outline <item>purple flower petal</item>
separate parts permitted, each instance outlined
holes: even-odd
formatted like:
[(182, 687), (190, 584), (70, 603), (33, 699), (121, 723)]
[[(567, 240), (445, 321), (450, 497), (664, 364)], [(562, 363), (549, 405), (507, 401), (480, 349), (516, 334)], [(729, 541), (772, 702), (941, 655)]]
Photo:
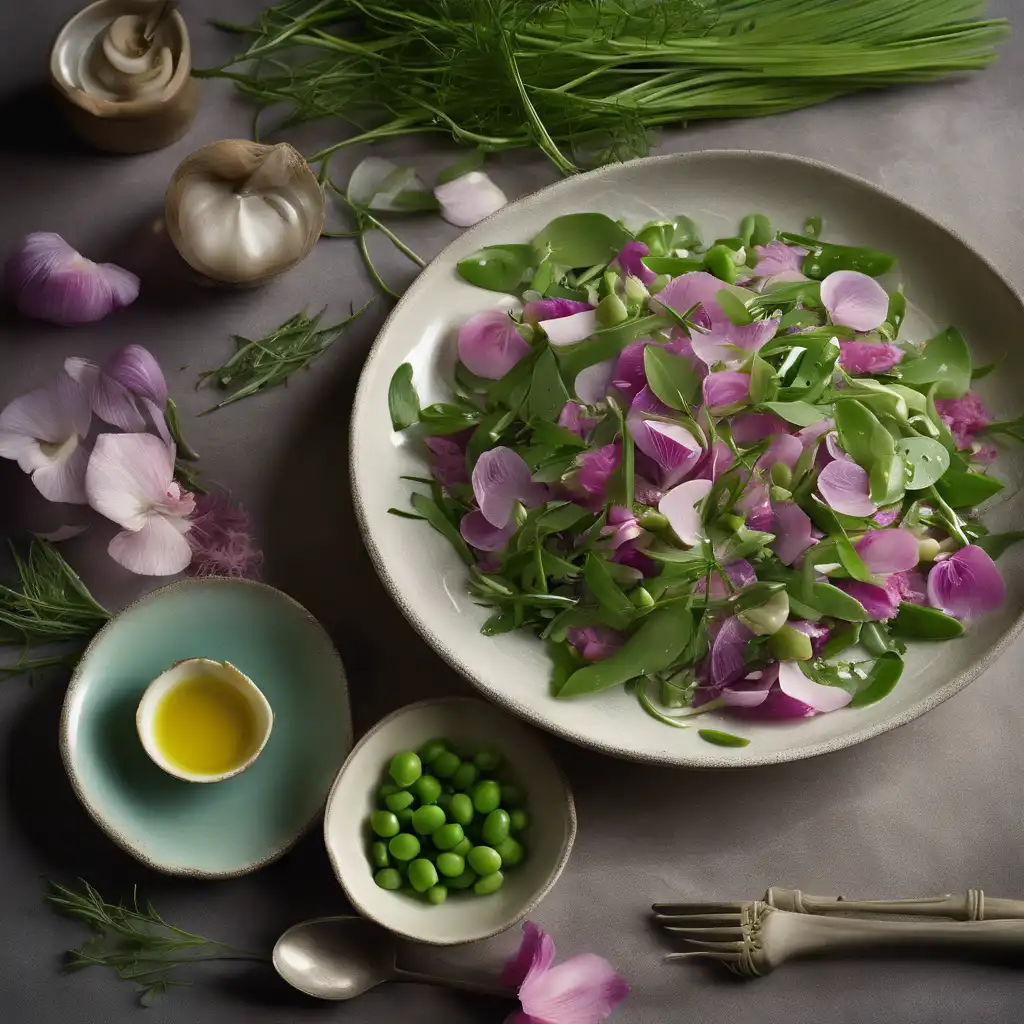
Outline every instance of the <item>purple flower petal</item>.
[(577, 459), (578, 471), (577, 479), (580, 487), (589, 495), (604, 499), (609, 481), (620, 465), (622, 453), (620, 440), (610, 444), (584, 453)]
[(964, 621), (999, 608), (1005, 599), (1005, 584), (992, 558), (981, 548), (975, 545), (968, 545), (933, 566), (927, 578), (927, 594), (930, 604), (949, 615)]
[(450, 437), (446, 436), (427, 437), (425, 442), (432, 454), (430, 465), (432, 475), (446, 487), (469, 482), (465, 453), (460, 445)]
[(555, 948), (552, 938), (532, 922), (528, 921), (523, 924), (523, 938), (517, 954), (505, 966), (500, 977), (500, 983), (509, 988), (518, 989), (532, 973), (534, 976), (545, 973), (554, 962)]
[(773, 514), (772, 531), (776, 535), (770, 546), (784, 565), (793, 565), (802, 554), (816, 543), (812, 535), (813, 525), (808, 515), (794, 502), (773, 502), (771, 506)]
[(607, 1018), (629, 993), (628, 985), (607, 961), (593, 954), (581, 954), (543, 972), (531, 972), (520, 987), (519, 995), (524, 1014), (535, 1024), (596, 1024)]
[(903, 602), (924, 605), (928, 603), (925, 577), (920, 572), (914, 571), (892, 573), (887, 582), (887, 586), (895, 590)]
[(154, 356), (143, 346), (131, 343), (118, 351), (103, 365), (103, 373), (121, 385), (134, 395), (148, 399), (162, 410), (167, 405), (168, 393), (166, 381), (160, 365)]
[(821, 283), (821, 299), (834, 324), (847, 326), (857, 331), (863, 332), (875, 330), (883, 323), (888, 311), (889, 297), (885, 290), (875, 279), (857, 271), (841, 270), (829, 274)]
[(903, 357), (903, 351), (894, 345), (886, 342), (852, 341), (839, 340), (840, 350), (839, 365), (851, 375), (876, 374), (886, 373), (899, 363)]
[(474, 375), (488, 379), (499, 379), (509, 372), (528, 352), (530, 348), (507, 313), (497, 310), (484, 310), (474, 315), (461, 327), (458, 337), (458, 352), (460, 360)]
[(868, 474), (856, 463), (838, 460), (829, 463), (821, 470), (817, 483), (818, 490), (825, 502), (834, 510), (847, 515), (856, 516), (868, 516), (875, 512), (876, 506), (871, 502)]
[(667, 492), (659, 502), (658, 509), (667, 519), (682, 543), (691, 546), (696, 544), (700, 538), (702, 525), (701, 514), (699, 507), (710, 491), (713, 485), (709, 479), (694, 479), (678, 485)]
[(545, 298), (526, 303), (523, 310), (523, 320), (535, 324), (545, 321), (567, 317), (577, 313), (591, 310), (595, 308), (588, 302), (563, 298)]
[(790, 246), (780, 241), (773, 241), (763, 246), (753, 246), (758, 258), (753, 273), (754, 277), (763, 278), (789, 271), (800, 272), (806, 251), (800, 248)]
[(724, 441), (718, 440), (712, 443), (711, 449), (706, 451), (694, 471), (694, 477), (700, 477), (714, 481), (734, 464), (735, 456), (732, 451)]
[(625, 640), (625, 635), (609, 627), (599, 626), (571, 628), (567, 631), (568, 642), (577, 649), (585, 661), (595, 661), (604, 659), (621, 647)]
[(874, 574), (885, 575), (912, 570), (919, 561), (918, 539), (909, 530), (899, 528), (874, 530), (856, 542), (854, 546), (868, 570)]
[(464, 516), (460, 523), (460, 532), (464, 540), (473, 548), (480, 551), (498, 551), (504, 548), (517, 531), (517, 525), (510, 520), (504, 527), (496, 527), (489, 523), (481, 511), (473, 510)]
[[(732, 592), (740, 590), (756, 581), (756, 575), (750, 563), (744, 559), (740, 559), (723, 566), (726, 575), (732, 585), (731, 589), (727, 587), (720, 572), (711, 572), (711, 580), (710, 591), (712, 599), (722, 599), (729, 596)], [(694, 586), (694, 593), (698, 595), (705, 595), (707, 588), (707, 577), (701, 577)]]
[(852, 699), (851, 693), (839, 687), (820, 684), (807, 677), (796, 662), (781, 662), (779, 666), (779, 683), (781, 691), (788, 696), (805, 704), (817, 711), (825, 713), (835, 711), (849, 704)]
[(630, 241), (622, 248), (614, 261), (628, 274), (639, 279), (645, 286), (654, 281), (657, 275), (642, 263), (642, 257), (649, 256), (649, 247), (641, 241)]
[(961, 399), (936, 399), (936, 408), (939, 415), (949, 428), (959, 449), (968, 449), (972, 446), (974, 433), (984, 428), (990, 421), (989, 413), (975, 394), (969, 393)]
[(774, 437), (757, 464), (759, 469), (766, 470), (778, 463), (785, 465), (791, 470), (793, 470), (803, 451), (803, 446), (797, 437), (787, 434), (779, 434)]
[(483, 453), (477, 461), (472, 474), (473, 491), (484, 518), (493, 526), (503, 528), (509, 523), (515, 503), (519, 501), (528, 506), (538, 505), (543, 498), (544, 489), (532, 482), (530, 470), (525, 461), (514, 451), (508, 447), (500, 446)]
[(703, 381), (702, 392), (705, 405), (712, 411), (745, 401), (749, 398), (750, 380), (749, 374), (736, 371), (724, 371), (709, 374)]
[(719, 687), (730, 684), (744, 675), (747, 670), (743, 655), (747, 644), (755, 635), (735, 617), (730, 617), (723, 622), (712, 643), (710, 658), (710, 675), (712, 684)]
[(594, 405), (604, 400), (612, 383), (616, 365), (616, 359), (610, 359), (585, 368), (575, 378), (573, 388), (580, 401), (587, 405)]
[(679, 423), (650, 419), (643, 409), (656, 403), (645, 389), (638, 394), (627, 416), (627, 427), (638, 449), (655, 463), (661, 471), (661, 483), (666, 489), (684, 479), (701, 458), (703, 451), (699, 443), (687, 429)]
[(555, 346), (565, 346), (575, 344), (584, 340), (594, 334), (598, 327), (595, 311), (591, 309), (564, 316), (539, 322), (538, 325), (546, 334), (550, 343)]
[(757, 670), (731, 684), (722, 688), (719, 696), (724, 702), (726, 706), (733, 708), (753, 708), (758, 707), (766, 701), (772, 686), (778, 676), (762, 670)]
[(900, 510), (899, 506), (894, 508), (884, 509), (877, 512), (871, 519), (881, 528), (889, 527), (898, 518)]
[(853, 461), (843, 448), (840, 446), (836, 432), (830, 430), (825, 436), (825, 443), (827, 454), (833, 460), (838, 460), (848, 462)]
[(896, 588), (888, 584), (881, 586), (848, 579), (834, 581), (837, 586), (863, 605), (870, 620), (883, 621), (890, 619), (896, 615), (901, 598)]
[(770, 413), (749, 413), (737, 417), (732, 423), (733, 438), (740, 447), (748, 447), (774, 434), (786, 434), (789, 426), (780, 418)]
[(798, 438), (805, 449), (809, 448), (817, 443), (820, 437), (834, 428), (834, 421), (830, 419), (826, 418), (799, 430), (793, 435)]
[(571, 431), (581, 437), (585, 437), (598, 421), (594, 418), (584, 416), (582, 406), (576, 402), (570, 401), (564, 405), (559, 415), (557, 425)]

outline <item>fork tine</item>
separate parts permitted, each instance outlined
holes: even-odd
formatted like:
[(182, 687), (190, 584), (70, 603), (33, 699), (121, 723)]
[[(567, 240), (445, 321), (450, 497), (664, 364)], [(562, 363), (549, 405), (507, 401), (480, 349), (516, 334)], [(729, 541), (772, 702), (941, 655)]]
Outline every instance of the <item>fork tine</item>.
[(750, 901), (733, 901), (727, 902), (661, 903), (652, 905), (652, 911), (656, 914), (700, 914), (723, 913), (739, 913), (746, 907), (750, 905)]
[(742, 914), (735, 914), (684, 915), (655, 915), (655, 921), (662, 926), (667, 926), (673, 924), (681, 924), (692, 927), (716, 927), (739, 926), (742, 922)]
[(732, 952), (739, 953), (745, 948), (745, 944), (742, 940), (736, 941), (713, 941), (709, 940), (684, 938), (684, 941), (691, 945), (702, 947), (706, 951), (727, 953)]
[(676, 926), (666, 926), (666, 931), (684, 937), (689, 937), (694, 940), (733, 941), (742, 941), (743, 937), (742, 927), (728, 928), (692, 928)]
[(737, 953), (723, 953), (708, 951), (694, 951), (688, 952), (667, 954), (664, 959), (667, 961), (674, 961), (700, 957), (717, 960), (724, 963), (738, 963), (742, 957)]

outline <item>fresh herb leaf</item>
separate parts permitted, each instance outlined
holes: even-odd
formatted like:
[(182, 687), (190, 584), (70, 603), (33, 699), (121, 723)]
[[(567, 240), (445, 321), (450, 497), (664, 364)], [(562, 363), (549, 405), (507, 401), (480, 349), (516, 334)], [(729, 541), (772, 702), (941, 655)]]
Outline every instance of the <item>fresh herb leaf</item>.
[(905, 602), (900, 605), (898, 613), (889, 623), (891, 635), (910, 639), (929, 640), (943, 640), (952, 639), (962, 635), (964, 628), (959, 621), (935, 609)]
[(389, 384), (388, 403), (392, 426), (395, 431), (402, 431), (419, 421), (420, 403), (413, 382), (413, 369), (410, 363), (403, 363), (396, 370)]
[(699, 729), (698, 736), (702, 739), (714, 745), (726, 747), (745, 747), (749, 745), (750, 740), (730, 733), (714, 729)]
[(609, 262), (634, 237), (622, 225), (603, 214), (587, 212), (565, 215), (555, 218), (533, 239), (532, 244), (536, 252), (545, 262), (571, 268), (588, 268), (596, 264)]
[(538, 262), (534, 249), (529, 244), (510, 244), (485, 247), (460, 261), (457, 266), (458, 272), (463, 279), (474, 286), (503, 293), (517, 294), (531, 278)]
[(459, 530), (432, 499), (420, 493), (414, 493), (410, 500), (414, 510), (450, 542), (463, 562), (467, 565), (475, 565), (475, 560)]
[(644, 347), (644, 366), (647, 380), (651, 389), (659, 399), (671, 408), (688, 413), (699, 388), (701, 380), (690, 361), (684, 357), (670, 353), (660, 346), (650, 344)]
[(560, 374), (558, 364), (550, 346), (546, 346), (541, 352), (534, 365), (528, 401), (528, 411), (531, 419), (551, 421), (555, 421), (570, 397)]
[(934, 383), (938, 385), (937, 397), (962, 397), (969, 390), (972, 370), (970, 354), (965, 340), (958, 329), (949, 327), (925, 343), (920, 356), (900, 362), (900, 375), (903, 383), (913, 385), (926, 385)]

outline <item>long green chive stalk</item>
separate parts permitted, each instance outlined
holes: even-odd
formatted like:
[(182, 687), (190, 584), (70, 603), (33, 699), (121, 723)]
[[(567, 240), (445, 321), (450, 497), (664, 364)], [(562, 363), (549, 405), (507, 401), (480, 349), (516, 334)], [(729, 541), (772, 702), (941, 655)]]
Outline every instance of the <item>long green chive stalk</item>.
[(707, 118), (760, 116), (809, 106), (846, 93), (938, 78), (987, 66), (1009, 27), (1004, 19), (981, 20), (982, 0), (660, 0), (286, 0), (263, 11), (252, 26), (217, 24), (250, 37), (249, 47), (223, 67), (196, 72), (199, 76), (231, 78), (257, 105), (257, 135), (263, 110), (279, 107), (283, 113), (272, 130), (327, 118), (346, 122), (351, 133), (309, 157), (320, 162), (344, 146), (417, 133), (442, 133), (490, 152), (538, 145), (565, 174), (595, 164), (647, 153), (650, 130)]

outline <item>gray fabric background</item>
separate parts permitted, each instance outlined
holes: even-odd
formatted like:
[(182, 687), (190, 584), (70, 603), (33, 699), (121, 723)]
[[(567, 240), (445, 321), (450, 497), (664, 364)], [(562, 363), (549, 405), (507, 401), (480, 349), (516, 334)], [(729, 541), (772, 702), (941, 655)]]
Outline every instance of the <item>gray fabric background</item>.
[[(615, 1019), (627, 1024), (673, 1022), (982, 1024), (1018, 1020), (1024, 979), (1004, 967), (921, 961), (800, 964), (749, 986), (700, 966), (663, 964), (661, 942), (644, 921), (652, 899), (756, 897), (771, 883), (860, 896), (922, 895), (980, 884), (992, 895), (1024, 897), (1020, 784), (1024, 761), (1020, 643), (963, 694), (901, 730), (852, 749), (808, 762), (741, 773), (692, 773), (629, 765), (551, 740), (576, 792), (581, 829), (564, 878), (534, 916), (554, 934), (561, 956), (588, 950), (607, 956), (629, 978), (634, 992)], [(255, 516), (267, 554), (265, 578), (301, 600), (330, 629), (348, 667), (357, 734), (395, 706), (429, 694), (468, 690), (407, 626), (375, 577), (355, 529), (347, 483), (347, 418), (360, 365), (386, 310), (379, 304), (314, 370), (273, 393), (196, 421), (208, 398), (191, 390), (197, 370), (219, 364), (234, 333), (264, 332), (306, 304), (339, 312), (371, 295), (371, 285), (350, 241), (323, 242), (299, 269), (258, 291), (232, 292), (190, 288), (153, 258), (152, 230), (170, 173), (182, 157), (210, 139), (248, 135), (249, 113), (224, 82), (205, 82), (201, 111), (188, 136), (165, 151), (125, 159), (83, 152), (64, 137), (42, 89), (52, 35), (76, 6), (74, 0), (5, 1), (0, 7), (0, 196), (0, 250), (26, 231), (57, 230), (88, 255), (125, 264), (144, 276), (142, 298), (132, 307), (95, 326), (67, 329), (0, 319), (0, 404), (47, 379), (70, 353), (101, 360), (122, 344), (141, 341), (160, 357), (204, 467), (242, 498)], [(60, 767), (56, 737), (63, 682), (0, 682), (0, 1018), (3, 1022), (252, 1024), (319, 1021), (478, 1024), (501, 1021), (509, 1008), (499, 1002), (418, 987), (389, 986), (346, 1006), (321, 1005), (291, 992), (266, 969), (214, 964), (152, 1011), (137, 1010), (131, 988), (96, 969), (67, 978), (58, 973), (59, 953), (84, 937), (79, 925), (55, 918), (42, 903), (45, 879), (85, 877), (111, 897), (138, 887), (173, 923), (246, 946), (269, 947), (281, 929), (303, 918), (346, 911), (316, 831), (278, 864), (245, 879), (206, 884), (160, 877), (116, 851), (79, 808)], [(1024, 287), (1024, 222), (1020, 162), (1024, 146), (1024, 44), (1018, 36), (993, 69), (965, 81), (850, 99), (769, 120), (701, 126), (665, 135), (663, 151), (723, 147), (776, 150), (816, 157), (876, 181), (950, 225), (989, 254), (1019, 287)], [(261, 5), (255, 0), (184, 0), (198, 67), (213, 63), (235, 45), (202, 23), (207, 14), (247, 21)], [(68, 548), (102, 601), (122, 602), (140, 587), (106, 558), (103, 531), (91, 531)], [(55, 510), (37, 497), (12, 463), (0, 466), (4, 526), (50, 527)], [(553, 181), (553, 168), (542, 158), (521, 154), (494, 161), (493, 175), (513, 198)], [(508, 935), (480, 948), (418, 955), (423, 967), (497, 964), (518, 938)], [(428, 217), (403, 229), (403, 238), (428, 257), (456, 232)], [(451, 159), (449, 145), (391, 145), (382, 152), (413, 159), (428, 176)], [(1024, 13), (1020, 0), (1002, 0), (997, 11)], [(354, 153), (337, 161), (340, 180), (359, 157)]]

